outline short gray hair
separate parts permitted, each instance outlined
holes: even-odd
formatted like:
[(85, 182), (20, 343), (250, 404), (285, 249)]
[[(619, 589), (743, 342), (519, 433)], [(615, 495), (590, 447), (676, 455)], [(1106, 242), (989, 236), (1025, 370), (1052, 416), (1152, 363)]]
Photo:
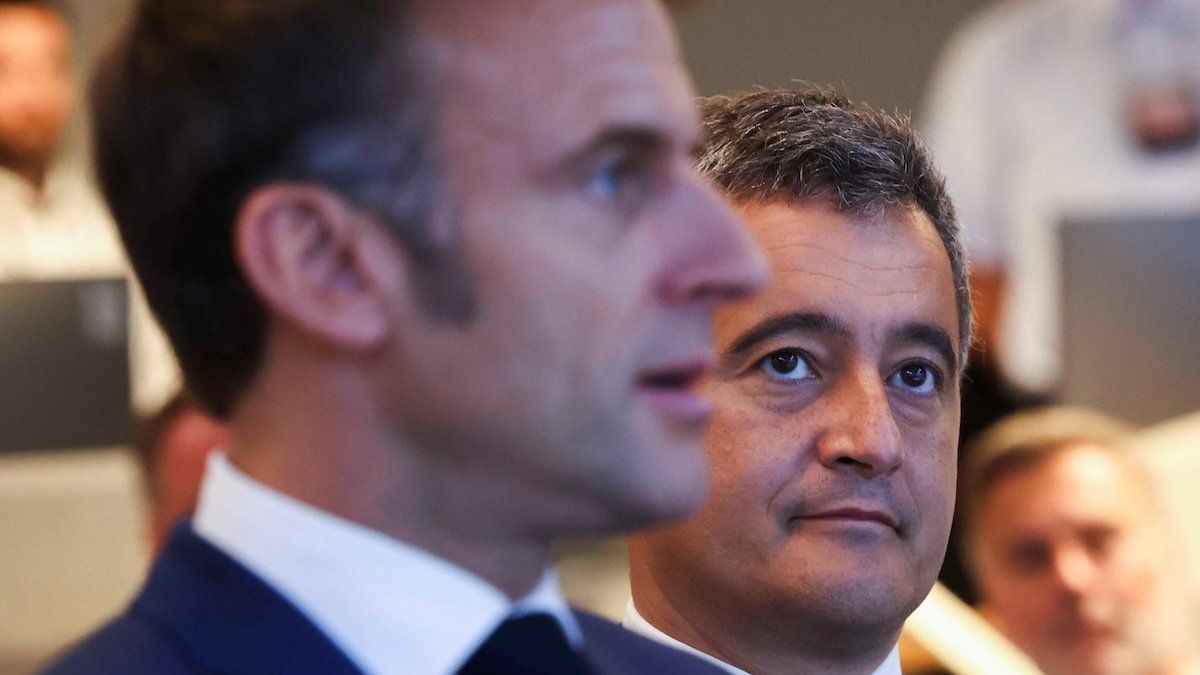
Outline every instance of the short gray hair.
[(871, 218), (891, 207), (913, 205), (923, 210), (931, 219), (949, 257), (955, 285), (960, 344), (960, 374), (966, 364), (972, 337), (972, 307), (966, 259), (957, 219), (943, 179), (907, 118), (888, 114), (853, 103), (841, 95), (822, 89), (799, 91), (774, 89), (708, 98), (701, 101), (704, 137), (697, 158), (698, 169), (712, 180), (736, 203), (826, 199), (842, 211)]

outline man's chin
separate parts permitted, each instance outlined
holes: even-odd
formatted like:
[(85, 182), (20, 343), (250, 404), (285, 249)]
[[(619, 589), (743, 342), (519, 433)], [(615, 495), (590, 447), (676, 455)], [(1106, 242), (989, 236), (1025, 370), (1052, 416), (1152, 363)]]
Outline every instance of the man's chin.
[(859, 583), (863, 578), (897, 579), (914, 574), (914, 566), (902, 555), (902, 543), (892, 531), (873, 523), (845, 522), (830, 521), (805, 524), (787, 534), (781, 554), (796, 560), (798, 566), (807, 561), (828, 561), (831, 567), (824, 572), (831, 581), (841, 580), (847, 584)]
[(3, 153), (25, 163), (41, 161), (53, 154), (57, 147), (58, 143), (57, 137), (51, 138), (39, 138), (27, 137), (13, 143), (5, 143)]
[(709, 476), (707, 466), (697, 441), (695, 445), (674, 443), (668, 448), (662, 446), (624, 467), (614, 487), (608, 494), (612, 510), (620, 515), (622, 530), (633, 530), (673, 522), (687, 518), (700, 508), (707, 494)]
[(795, 588), (808, 588), (804, 596), (788, 601), (812, 614), (830, 629), (840, 627), (852, 633), (886, 633), (899, 628), (928, 592), (919, 593), (909, 578), (902, 578), (888, 571), (845, 559), (829, 558), (831, 562), (843, 563), (834, 568), (807, 570), (804, 579), (794, 580), (785, 585)]
[(1082, 675), (1121, 675), (1139, 670), (1144, 664), (1139, 664), (1131, 645), (1112, 639), (1094, 639), (1077, 642), (1067, 653), (1072, 654), (1071, 662), (1063, 665), (1060, 673), (1078, 673)]

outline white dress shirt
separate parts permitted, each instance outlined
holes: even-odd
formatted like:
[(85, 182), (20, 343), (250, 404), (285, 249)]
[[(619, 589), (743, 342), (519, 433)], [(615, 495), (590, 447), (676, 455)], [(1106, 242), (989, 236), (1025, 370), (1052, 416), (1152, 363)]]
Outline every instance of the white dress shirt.
[[(742, 670), (694, 648), (668, 635), (657, 628), (644, 619), (637, 610), (632, 600), (627, 603), (626, 613), (622, 621), (624, 627), (634, 632), (656, 641), (696, 656), (722, 668), (733, 675), (751, 675), (746, 671)], [(874, 670), (872, 675), (901, 675), (899, 649), (897, 644), (883, 662)]]
[(363, 671), (370, 674), (407, 673), (449, 674), (455, 672), (497, 627), (510, 616), (541, 612), (553, 615), (577, 650), (583, 644), (580, 628), (561, 593), (555, 573), (549, 570), (531, 594), (513, 604), (502, 592), (474, 574), (412, 546), (289, 497), (246, 476), (218, 452), (210, 456), (193, 525), (196, 533), (241, 563), (295, 605)]
[(40, 194), (21, 177), (0, 167), (0, 275), (11, 278), (55, 278), (83, 276), (120, 275), (124, 270), (124, 259), (115, 230), (99, 197), (91, 186), (81, 165), (63, 163), (51, 166)]
[(1132, 92), (1148, 83), (1189, 78), (1200, 88), (1200, 0), (1005, 0), (990, 6), (960, 29), (945, 52), (931, 82), (922, 127), (954, 201), (973, 264), (1004, 270), (1007, 284), (996, 354), (1006, 380), (1031, 393), (1051, 391), (1062, 376), (1061, 293), (1058, 228), (1064, 219), (1085, 222), (1091, 218), (1191, 217), (1200, 213), (1200, 147), (1155, 154), (1142, 149), (1128, 128), (1126, 106)]

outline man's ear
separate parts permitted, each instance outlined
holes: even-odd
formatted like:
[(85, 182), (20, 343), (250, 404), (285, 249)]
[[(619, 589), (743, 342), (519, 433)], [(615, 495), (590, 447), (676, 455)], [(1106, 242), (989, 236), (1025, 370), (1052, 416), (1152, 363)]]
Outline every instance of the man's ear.
[(391, 255), (393, 249), (375, 218), (351, 205), (337, 193), (321, 185), (277, 183), (258, 188), (242, 205), (234, 226), (235, 256), (248, 282), (273, 317), (328, 345), (345, 350), (371, 350), (389, 339), (390, 325), (387, 299), (403, 281), (399, 256)]

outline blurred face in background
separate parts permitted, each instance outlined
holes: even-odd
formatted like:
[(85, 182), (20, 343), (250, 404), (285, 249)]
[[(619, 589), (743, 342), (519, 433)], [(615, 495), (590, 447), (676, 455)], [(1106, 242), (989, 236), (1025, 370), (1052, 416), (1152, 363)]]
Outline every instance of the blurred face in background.
[(0, 163), (45, 163), (55, 149), (74, 100), (74, 90), (70, 72), (70, 39), (68, 27), (61, 15), (47, 8), (18, 5), (0, 5)]
[(180, 413), (163, 431), (153, 451), (154, 455), (150, 470), (151, 492), (151, 506), (150, 523), (152, 543), (155, 552), (160, 551), (175, 524), (182, 518), (190, 516), (195, 510), (208, 456), (214, 449), (224, 446), (228, 437), (225, 427), (193, 407)]
[(972, 538), (976, 576), (988, 612), (1001, 629), (1050, 675), (1133, 675), (1162, 672), (1174, 649), (1188, 641), (1186, 612), (1170, 595), (1181, 596), (1182, 579), (1170, 572), (1162, 518), (1151, 502), (1147, 487), (1133, 468), (1102, 447), (1079, 445), (1058, 451), (1034, 465), (997, 478), (980, 503)]

